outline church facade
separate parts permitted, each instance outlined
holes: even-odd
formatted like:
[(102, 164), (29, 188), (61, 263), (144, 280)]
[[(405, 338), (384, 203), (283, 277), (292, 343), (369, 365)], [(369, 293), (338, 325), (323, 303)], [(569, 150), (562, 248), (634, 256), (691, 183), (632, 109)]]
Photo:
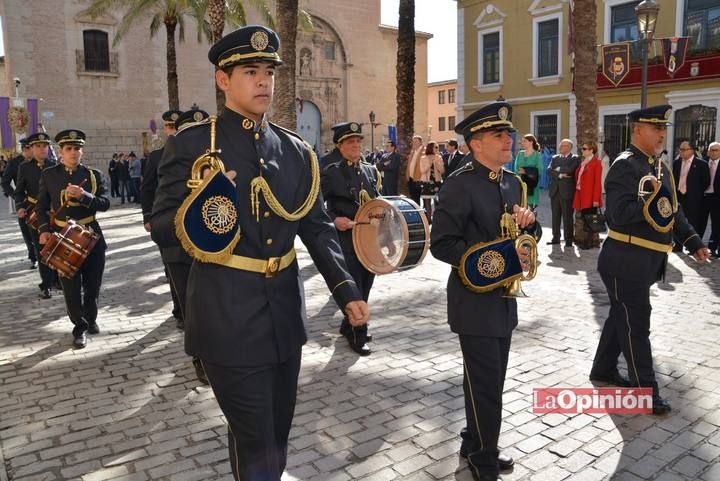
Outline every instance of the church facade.
[[(0, 96), (38, 99), (39, 119), (51, 135), (69, 126), (83, 130), (89, 135), (85, 155), (86, 163), (104, 168), (113, 153), (134, 151), (139, 155), (163, 142), (161, 114), (168, 108), (166, 69), (166, 35), (163, 26), (154, 38), (150, 37), (149, 20), (132, 27), (119, 42), (114, 42), (122, 12), (116, 12), (93, 19), (81, 13), (87, 4), (81, 0), (41, 0), (30, 2), (22, 0), (6, 0), (0, 3), (6, 60), (0, 68)], [(371, 148), (371, 137), (380, 146), (387, 135), (387, 125), (396, 122), (395, 76), (397, 29), (380, 24), (380, 0), (359, 3), (348, 0), (335, 1), (331, 12), (323, 0), (308, 0), (300, 5), (313, 16), (313, 30), (299, 30), (297, 42), (297, 83), (296, 104), (299, 125), (293, 127), (320, 152), (332, 148), (330, 126), (340, 121), (353, 120), (365, 124), (365, 148)], [(176, 40), (180, 109), (188, 109), (194, 105), (215, 114), (213, 67), (207, 60), (208, 41), (197, 42), (197, 27), (191, 19), (186, 19), (184, 43)], [(427, 42), (432, 35), (417, 33), (415, 122), (417, 132), (427, 127)], [(376, 116), (374, 133), (369, 125), (368, 115), (371, 110)], [(16, 90), (15, 79), (21, 81)]]

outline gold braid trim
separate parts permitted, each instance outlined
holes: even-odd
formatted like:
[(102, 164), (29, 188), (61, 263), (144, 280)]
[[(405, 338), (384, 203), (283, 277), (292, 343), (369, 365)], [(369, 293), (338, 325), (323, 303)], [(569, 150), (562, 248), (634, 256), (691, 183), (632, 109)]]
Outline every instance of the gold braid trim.
[(376, 187), (378, 195), (380, 196), (382, 191), (382, 176), (377, 166), (374, 166), (376, 175)]
[(285, 220), (292, 222), (302, 219), (312, 208), (317, 198), (320, 188), (320, 183), (319, 166), (316, 154), (308, 143), (304, 142), (311, 154), (311, 185), (309, 194), (303, 203), (298, 209), (291, 213), (286, 210), (274, 195), (268, 183), (263, 177), (259, 176), (253, 179), (250, 184), (250, 200), (252, 212), (256, 217), (256, 221), (259, 222), (260, 206), (260, 194), (262, 194), (267, 204), (274, 213)]

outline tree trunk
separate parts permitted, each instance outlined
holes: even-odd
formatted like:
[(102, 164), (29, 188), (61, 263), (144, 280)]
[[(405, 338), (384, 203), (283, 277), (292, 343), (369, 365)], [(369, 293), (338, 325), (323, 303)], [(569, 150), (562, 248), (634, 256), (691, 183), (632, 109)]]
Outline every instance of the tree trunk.
[[(597, 8), (595, 0), (574, 0), (574, 20), (575, 68), (574, 89), (577, 101), (577, 135), (578, 147), (584, 142), (592, 141), (597, 142), (598, 134), (597, 78), (596, 19)], [(573, 8), (572, 1), (569, 8)]]
[(414, 133), (414, 115), (415, 69), (416, 56), (415, 51), (415, 30), (414, 26), (415, 6), (415, 0), (400, 0), (399, 7), (398, 42), (396, 74), (397, 130), (397, 151), (401, 157), (400, 176), (400, 183), (399, 188), (402, 193), (407, 193), (407, 182), (405, 176), (412, 137)]
[(179, 93), (177, 69), (177, 63), (175, 39), (174, 36), (177, 24), (175, 19), (166, 18), (165, 22), (167, 37), (166, 53), (167, 71), (168, 94), (169, 110), (179, 110)]
[(278, 30), (278, 34), (280, 38), (280, 55), (285, 63), (277, 69), (275, 86), (273, 119), (280, 125), (293, 131), (297, 130), (296, 105), (296, 42), (298, 18), (298, 0), (277, 0), (276, 15)]
[[(209, 0), (208, 9), (208, 15), (210, 19), (212, 34), (212, 40), (213, 44), (219, 41), (223, 36), (225, 24), (225, 14), (226, 10), (225, 0)], [(225, 100), (224, 92), (218, 88), (218, 87), (213, 77), (213, 83), (216, 95), (216, 107), (218, 115), (222, 110), (224, 108)]]

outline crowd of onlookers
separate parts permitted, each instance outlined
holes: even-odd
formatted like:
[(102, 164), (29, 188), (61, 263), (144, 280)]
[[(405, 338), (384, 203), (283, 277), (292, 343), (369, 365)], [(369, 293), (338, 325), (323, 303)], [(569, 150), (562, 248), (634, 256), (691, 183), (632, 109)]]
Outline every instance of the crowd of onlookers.
[(108, 174), (110, 181), (110, 194), (112, 198), (120, 198), (123, 205), (127, 199), (128, 204), (132, 202), (139, 204), (141, 200), (140, 188), (144, 167), (146, 162), (146, 158), (138, 158), (136, 154), (132, 151), (126, 154), (124, 153), (114, 153), (108, 165)]

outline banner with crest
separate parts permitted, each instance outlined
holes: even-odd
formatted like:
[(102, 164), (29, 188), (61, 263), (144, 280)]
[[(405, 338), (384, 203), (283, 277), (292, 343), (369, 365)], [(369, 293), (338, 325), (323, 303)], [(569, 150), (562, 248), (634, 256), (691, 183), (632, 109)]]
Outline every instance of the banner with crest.
[(0, 97), (0, 144), (2, 149), (15, 150), (19, 140), (28, 136), (38, 131), (38, 100), (30, 98), (4, 97)]
[(602, 68), (603, 74), (614, 87), (617, 87), (625, 78), (628, 74), (630, 69), (630, 43), (618, 43), (612, 44), (602, 45), (601, 49), (602, 55)]
[(668, 73), (671, 77), (682, 67), (685, 62), (689, 37), (673, 37), (669, 38), (662, 38), (661, 40), (663, 56), (663, 61)]

